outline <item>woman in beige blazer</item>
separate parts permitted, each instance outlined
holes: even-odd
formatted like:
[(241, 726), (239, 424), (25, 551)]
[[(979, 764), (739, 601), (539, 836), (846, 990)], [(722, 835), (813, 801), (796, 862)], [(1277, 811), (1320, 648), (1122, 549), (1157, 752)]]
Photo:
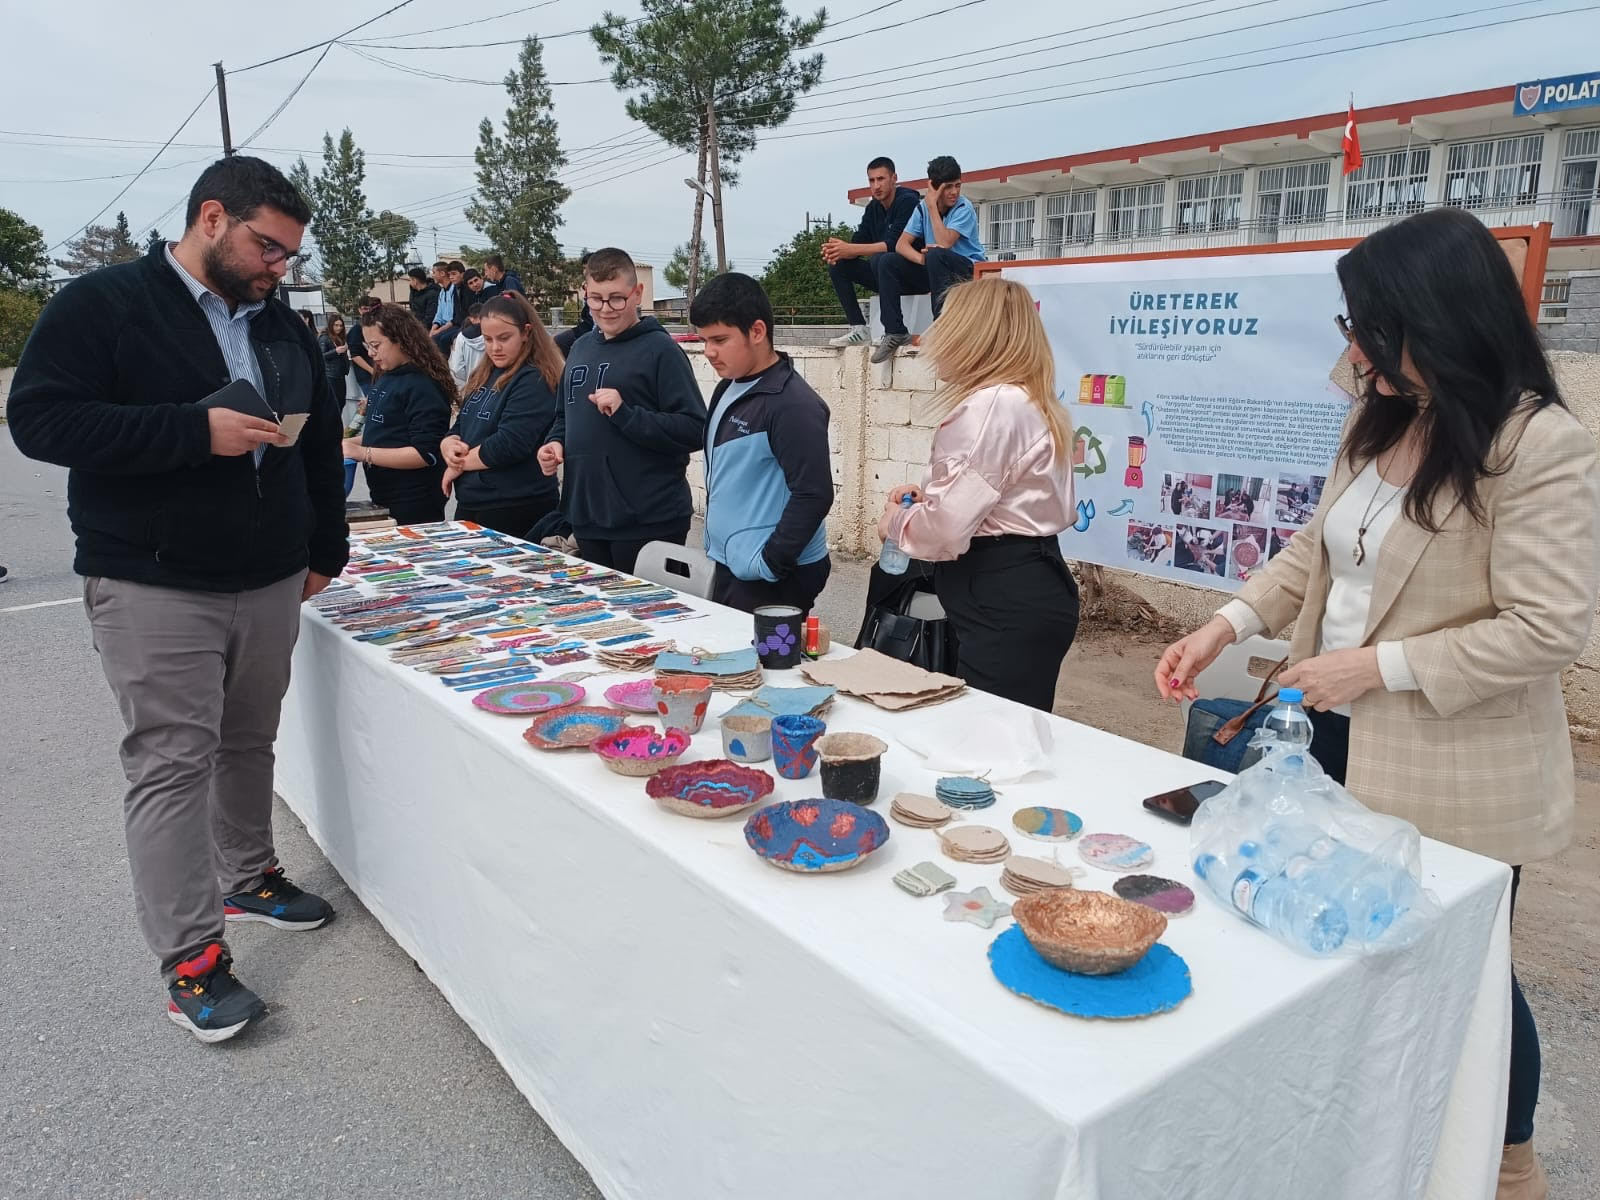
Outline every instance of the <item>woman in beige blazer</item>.
[[(1255, 631), (1275, 635), (1295, 622), (1289, 665), (1280, 682), (1303, 690), (1316, 729), (1311, 751), (1368, 807), (1410, 820), (1425, 834), (1513, 865), (1512, 909), (1522, 864), (1558, 854), (1572, 840), (1573, 764), (1560, 674), (1585, 648), (1600, 582), (1600, 472), (1594, 439), (1563, 405), (1509, 261), (1489, 232), (1464, 210), (1446, 209), (1417, 215), (1369, 236), (1339, 261), (1338, 273), (1350, 314), (1338, 319), (1363, 386), (1316, 513), (1306, 527), (1205, 626), (1168, 648), (1156, 669), (1156, 688), (1167, 699), (1197, 698), (1193, 679), (1228, 645)], [(1531, 1147), (1540, 1053), (1532, 1015), (1514, 978), (1511, 1078), (1500, 1196), (1543, 1197), (1543, 1174)]]

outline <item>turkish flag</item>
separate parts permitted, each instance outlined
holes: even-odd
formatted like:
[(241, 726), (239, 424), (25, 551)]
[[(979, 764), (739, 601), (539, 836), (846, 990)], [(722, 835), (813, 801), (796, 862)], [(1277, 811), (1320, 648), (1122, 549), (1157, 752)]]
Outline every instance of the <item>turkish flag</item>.
[(1342, 174), (1346, 175), (1360, 168), (1364, 160), (1360, 146), (1352, 98), (1349, 107), (1342, 140), (1343, 167)]

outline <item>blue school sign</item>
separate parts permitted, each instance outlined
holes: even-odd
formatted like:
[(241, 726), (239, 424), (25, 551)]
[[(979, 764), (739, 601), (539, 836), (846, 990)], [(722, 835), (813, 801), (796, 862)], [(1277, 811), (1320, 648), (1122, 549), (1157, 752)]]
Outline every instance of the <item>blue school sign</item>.
[(1583, 74), (1519, 84), (1513, 91), (1513, 113), (1518, 116), (1600, 105), (1600, 71)]

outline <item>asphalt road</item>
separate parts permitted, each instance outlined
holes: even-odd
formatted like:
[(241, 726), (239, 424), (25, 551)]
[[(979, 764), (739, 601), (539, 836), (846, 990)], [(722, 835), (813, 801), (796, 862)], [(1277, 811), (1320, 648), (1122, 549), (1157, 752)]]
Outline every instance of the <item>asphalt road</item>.
[(0, 1029), (0, 1198), (266, 1197), (399, 1197), (588, 1198), (600, 1193), (509, 1081), (493, 1057), (344, 885), (287, 809), (277, 806), (278, 851), (295, 881), (331, 899), (339, 918), (323, 930), (298, 935), (253, 924), (231, 933), (240, 976), (268, 1000), (271, 1015), (232, 1043), (206, 1047), (168, 1022), (159, 975), (134, 923), (120, 812), (119, 719), (89, 642), (65, 514), (65, 472), (21, 458), (0, 425), (0, 561), (12, 574), (0, 588)]

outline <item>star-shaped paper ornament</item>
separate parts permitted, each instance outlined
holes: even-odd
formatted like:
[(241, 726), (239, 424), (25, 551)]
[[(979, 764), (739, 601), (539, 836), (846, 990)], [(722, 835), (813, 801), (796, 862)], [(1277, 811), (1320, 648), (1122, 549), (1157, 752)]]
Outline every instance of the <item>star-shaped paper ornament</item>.
[(996, 921), (1011, 914), (1011, 904), (1004, 902), (997, 902), (986, 887), (979, 886), (970, 892), (951, 892), (944, 897), (945, 906), (944, 917), (947, 921), (966, 921), (987, 929), (992, 927)]

